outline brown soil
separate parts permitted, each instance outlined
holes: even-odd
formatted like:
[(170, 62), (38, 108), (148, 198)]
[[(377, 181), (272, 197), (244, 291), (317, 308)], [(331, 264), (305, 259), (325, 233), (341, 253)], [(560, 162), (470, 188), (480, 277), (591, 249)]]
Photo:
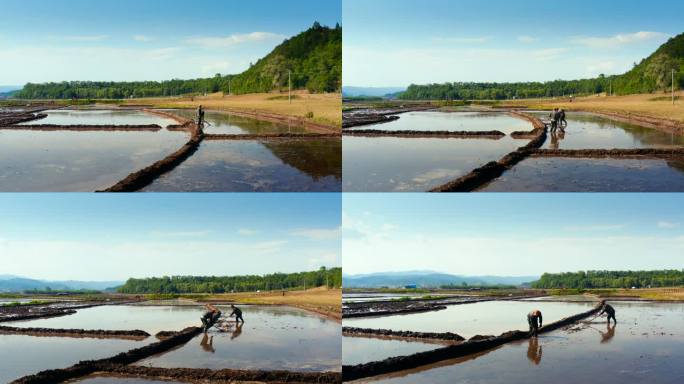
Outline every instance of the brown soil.
[(533, 155), (537, 157), (557, 157), (580, 158), (616, 158), (667, 157), (679, 157), (684, 156), (684, 148), (672, 148), (668, 149), (662, 148), (637, 148), (633, 149), (592, 149), (572, 150), (554, 149), (556, 150), (546, 149), (539, 149), (533, 152)]
[(0, 113), (0, 127), (10, 126), (22, 123), (36, 120), (46, 118), (48, 114), (36, 114), (24, 112), (18, 113), (8, 112), (10, 113)]
[(419, 138), (423, 137), (430, 138), (468, 138), (473, 139), (477, 138), (488, 139), (500, 139), (506, 135), (499, 131), (494, 130), (492, 131), (427, 131), (401, 130), (393, 131), (368, 129), (366, 130), (344, 130), (342, 135), (349, 136), (378, 137), (398, 137)]
[(403, 113), (417, 111), (430, 110), (436, 108), (430, 104), (425, 105), (419, 104), (417, 105), (396, 107), (374, 108), (359, 108), (349, 109), (343, 113), (343, 129), (348, 128), (366, 125), (385, 123), (397, 120), (401, 117), (396, 115)]
[[(485, 336), (475, 337), (465, 342), (430, 351), (422, 352), (407, 356), (392, 357), (384, 360), (351, 366), (343, 366), (343, 380), (348, 381), (366, 378), (383, 374), (416, 368), (425, 365), (432, 364), (442, 361), (466, 356), (482, 352), (510, 342), (525, 339), (532, 336), (527, 332), (519, 331), (510, 331), (497, 336)], [(538, 333), (546, 333), (566, 326), (598, 313), (601, 309), (600, 305), (588, 311), (568, 317), (540, 328)]]
[(400, 338), (419, 339), (430, 339), (450, 341), (461, 341), (465, 340), (463, 337), (457, 334), (449, 332), (441, 333), (424, 332), (402, 331), (396, 331), (385, 329), (369, 329), (349, 327), (343, 327), (343, 334), (354, 336), (362, 336), (366, 335), (375, 336), (387, 336)]
[(147, 332), (140, 330), (95, 330), (73, 329), (61, 329), (39, 328), (23, 328), (0, 326), (0, 334), (12, 334), (49, 337), (63, 337), (86, 338), (111, 338), (122, 339), (143, 340), (150, 336)]

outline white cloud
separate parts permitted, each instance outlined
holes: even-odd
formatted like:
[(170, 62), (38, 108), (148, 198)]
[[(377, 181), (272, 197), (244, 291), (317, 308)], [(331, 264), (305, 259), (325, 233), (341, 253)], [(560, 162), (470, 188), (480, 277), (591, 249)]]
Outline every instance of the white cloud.
[(613, 72), (616, 68), (616, 63), (612, 61), (602, 61), (604, 62), (599, 62), (591, 64), (587, 66), (587, 72), (592, 75), (596, 75), (602, 73)]
[(626, 226), (623, 224), (610, 224), (606, 225), (597, 225), (575, 226), (567, 226), (563, 228), (567, 231), (614, 231), (623, 229)]
[(528, 44), (533, 43), (539, 40), (540, 39), (530, 36), (526, 35), (522, 35), (517, 37), (517, 40), (522, 43)]
[(58, 37), (58, 38), (69, 41), (86, 42), (91, 42), (102, 41), (107, 39), (111, 36), (107, 35), (69, 35), (71, 36), (66, 36)]
[(267, 32), (251, 32), (253, 33), (241, 34), (234, 34), (226, 37), (206, 36), (201, 36), (189, 38), (183, 40), (184, 43), (192, 45), (196, 45), (205, 48), (223, 48), (245, 43), (266, 41), (284, 39), (286, 36), (279, 34)]
[(238, 234), (244, 236), (250, 236), (254, 235), (258, 233), (258, 231), (250, 229), (243, 228), (238, 230)]
[(203, 66), (202, 67), (202, 71), (205, 73), (220, 73), (225, 71), (229, 69), (230, 67), (230, 63), (226, 61), (220, 61), (222, 62), (217, 62), (209, 63)]
[(150, 236), (161, 237), (203, 237), (209, 235), (211, 232), (207, 230), (199, 230), (197, 231), (154, 231), (150, 232)]
[(142, 42), (149, 42), (155, 39), (152, 39), (154, 38), (144, 35), (134, 35), (133, 38), (135, 41)]
[(433, 41), (441, 43), (467, 44), (483, 44), (489, 41), (491, 39), (488, 37), (433, 37)]
[(610, 37), (592, 37), (582, 36), (571, 39), (571, 43), (592, 48), (616, 48), (620, 46), (644, 42), (656, 40), (663, 40), (670, 37), (670, 35), (660, 32), (641, 31), (633, 33), (620, 34)]
[(162, 48), (145, 51), (145, 55), (151, 60), (169, 60), (175, 57), (177, 53), (181, 52), (181, 48), (177, 47), (168, 47), (166, 48)]
[(324, 266), (327, 267), (332, 267), (340, 264), (340, 258), (338, 254), (331, 252), (326, 252), (316, 255), (318, 256), (313, 257), (308, 260), (308, 264), (310, 269), (317, 269)]
[(679, 223), (672, 222), (668, 221), (659, 221), (656, 225), (660, 228), (667, 229), (671, 229), (679, 227)]
[(290, 232), (291, 235), (295, 236), (308, 238), (314, 240), (321, 240), (340, 239), (340, 228), (336, 228), (334, 229), (301, 229)]

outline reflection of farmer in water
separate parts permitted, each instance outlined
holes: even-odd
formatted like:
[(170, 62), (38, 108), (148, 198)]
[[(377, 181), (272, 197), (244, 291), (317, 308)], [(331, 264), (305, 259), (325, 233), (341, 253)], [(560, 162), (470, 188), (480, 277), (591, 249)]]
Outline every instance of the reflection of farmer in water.
[(597, 316), (598, 317), (602, 316), (604, 314), (608, 315), (607, 316), (607, 321), (609, 324), (612, 318), (615, 324), (617, 323), (615, 316), (615, 310), (612, 306), (608, 304), (607, 304), (604, 299), (602, 302), (601, 300), (602, 310)]
[(215, 349), (213, 347), (213, 336), (209, 337), (207, 333), (205, 332), (202, 340), (201, 341), (200, 345), (204, 351), (212, 353), (215, 353)]
[(562, 131), (563, 131), (563, 127), (566, 127), (568, 124), (566, 118), (566, 113), (564, 109), (560, 109), (559, 114), (558, 124)]
[(539, 343), (538, 338), (530, 338), (528, 346), (527, 355), (528, 359), (536, 365), (540, 364), (542, 357), (542, 347)]
[(207, 311), (201, 318), (202, 323), (204, 328), (204, 331), (207, 332), (209, 328), (210, 328), (217, 322), (221, 315), (221, 311), (211, 304), (206, 304), (205, 307)]
[(235, 328), (231, 336), (231, 340), (233, 340), (237, 338), (241, 335), (242, 331), (242, 328), (244, 323), (237, 323)]
[(236, 323), (240, 322), (244, 323), (244, 320), (242, 316), (242, 311), (238, 308), (231, 304), (232, 312), (229, 317), (235, 316)]
[(200, 104), (197, 110), (197, 124), (199, 128), (203, 128), (204, 124), (205, 114), (203, 107)]
[(538, 329), (542, 327), (542, 315), (541, 311), (537, 310), (534, 310), (528, 314), (527, 318), (531, 335), (533, 336), (537, 336), (538, 330)]
[(610, 323), (607, 323), (607, 330), (606, 332), (598, 331), (601, 335), (601, 344), (610, 342), (613, 337), (615, 336), (615, 332), (616, 324), (611, 325)]

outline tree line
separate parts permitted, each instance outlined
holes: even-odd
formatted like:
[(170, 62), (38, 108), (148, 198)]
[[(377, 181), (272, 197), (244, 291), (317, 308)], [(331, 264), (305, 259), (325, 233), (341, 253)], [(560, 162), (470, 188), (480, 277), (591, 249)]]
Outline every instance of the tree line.
[(342, 29), (339, 24), (332, 28), (323, 26), (316, 22), (310, 29), (286, 40), (265, 57), (254, 63), (242, 74), (227, 75), (217, 74), (213, 77), (184, 80), (177, 79), (164, 81), (120, 82), (86, 81), (55, 82), (39, 84), (27, 83), (22, 90), (15, 93), (14, 97), (21, 99), (119, 99), (206, 94), (220, 92), (233, 95), (268, 92), (287, 89), (291, 81), (293, 89), (306, 89), (313, 93), (332, 92), (341, 90), (342, 66)]
[(253, 292), (257, 291), (286, 290), (321, 287), (338, 288), (342, 285), (342, 268), (327, 268), (323, 267), (316, 271), (292, 273), (277, 273), (264, 275), (222, 276), (169, 276), (138, 279), (132, 278), (127, 280), (125, 284), (117, 289), (119, 293), (134, 294), (173, 294), (208, 293)]
[(531, 284), (532, 288), (545, 289), (581, 289), (604, 288), (646, 288), (673, 287), (684, 286), (684, 270), (656, 270), (654, 271), (587, 271), (560, 273), (554, 274), (546, 273), (541, 276), (540, 280), (536, 281)]

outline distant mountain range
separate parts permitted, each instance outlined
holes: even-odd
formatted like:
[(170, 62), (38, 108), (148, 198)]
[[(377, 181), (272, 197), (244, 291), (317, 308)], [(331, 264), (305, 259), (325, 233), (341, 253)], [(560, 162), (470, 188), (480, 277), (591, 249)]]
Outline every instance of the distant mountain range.
[(388, 287), (392, 288), (410, 285), (416, 285), (423, 288), (434, 288), (446, 285), (461, 285), (465, 283), (471, 286), (500, 285), (513, 285), (518, 286), (538, 280), (541, 276), (522, 276), (518, 277), (506, 276), (465, 276), (455, 275), (430, 271), (409, 271), (405, 272), (388, 272), (360, 275), (343, 275), (343, 286), (346, 288), (373, 288)]
[(24, 87), (20, 86), (6, 86), (0, 85), (0, 99), (5, 98), (7, 98), (11, 96), (15, 93), (19, 91)]
[(53, 290), (106, 290), (120, 286), (125, 283), (121, 281), (105, 281), (101, 282), (79, 281), (68, 280), (64, 281), (56, 281), (40, 280), (11, 275), (0, 275), (0, 292), (20, 292), (28, 290), (43, 290), (48, 287)]
[(343, 96), (346, 97), (384, 97), (391, 98), (397, 94), (406, 90), (406, 87), (364, 87), (346, 86), (342, 87)]

